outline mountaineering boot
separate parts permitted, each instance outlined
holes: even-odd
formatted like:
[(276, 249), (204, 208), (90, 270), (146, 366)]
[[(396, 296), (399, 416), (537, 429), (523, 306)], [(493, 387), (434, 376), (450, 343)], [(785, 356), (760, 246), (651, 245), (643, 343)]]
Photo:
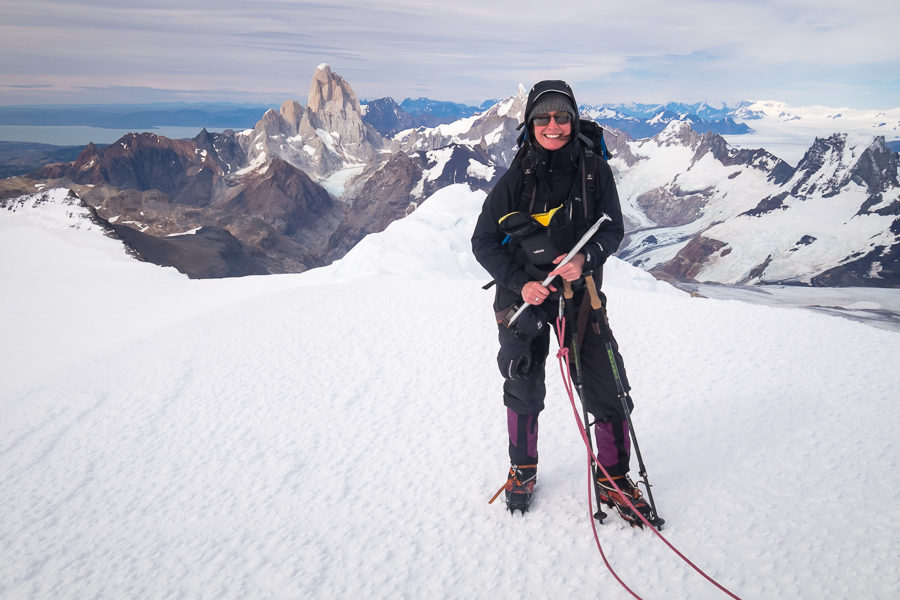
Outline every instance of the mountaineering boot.
[(507, 407), (509, 442), (509, 457), (511, 466), (506, 483), (501, 489), (505, 494), (508, 509), (512, 514), (518, 509), (524, 514), (528, 509), (531, 502), (536, 480), (537, 461), (538, 414), (520, 414)]
[(519, 509), (523, 514), (528, 510), (532, 499), (536, 482), (536, 465), (528, 465), (520, 467), (514, 465), (510, 468), (507, 484), (505, 490), (506, 501), (508, 510), (512, 513)]
[(620, 516), (633, 526), (643, 527), (643, 522), (628, 505), (623, 495), (627, 496), (628, 500), (651, 524), (655, 525), (657, 520), (650, 505), (643, 499), (643, 494), (633, 483), (627, 475), (613, 476), (612, 479), (623, 493), (619, 493), (613, 486), (609, 479), (601, 474), (597, 479), (597, 487), (598, 501), (616, 509)]
[(505, 492), (507, 508), (512, 514), (518, 509), (524, 514), (529, 508), (533, 495), (536, 479), (536, 465), (511, 466), (506, 482), (488, 503), (493, 503), (501, 492)]

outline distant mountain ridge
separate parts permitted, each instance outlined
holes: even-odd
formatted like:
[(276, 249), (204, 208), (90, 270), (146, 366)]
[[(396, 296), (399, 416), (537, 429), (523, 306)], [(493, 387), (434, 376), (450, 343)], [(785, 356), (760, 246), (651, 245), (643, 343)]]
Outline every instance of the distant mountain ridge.
[(409, 98), (404, 99), (399, 105), (401, 109), (410, 114), (415, 115), (430, 114), (445, 122), (450, 122), (471, 116), (488, 108), (493, 105), (496, 101), (488, 101), (478, 106), (472, 106), (454, 102), (440, 101), (420, 97), (415, 99)]
[(8, 142), (0, 141), (0, 179), (11, 177), (28, 173), (48, 164), (74, 161), (83, 150), (84, 146), (64, 146), (26, 142)]
[[(734, 114), (752, 103), (746, 102), (733, 107), (727, 106), (716, 108), (705, 103), (685, 104), (680, 103), (648, 104), (584, 105), (580, 107), (582, 114), (602, 123), (607, 127), (622, 131), (636, 139), (651, 137), (663, 130), (668, 123), (674, 120), (687, 120), (698, 133), (741, 134), (750, 132), (751, 128), (734, 120)], [(408, 98), (400, 103), (388, 97), (370, 101), (365, 104), (364, 119), (383, 135), (390, 136), (409, 128), (430, 128), (467, 118), (488, 110), (499, 101), (493, 99), (477, 107), (457, 103), (436, 101), (423, 98), (412, 100)]]
[(766, 283), (819, 285), (900, 287), (900, 186), (897, 154), (887, 148), (883, 137), (857, 138), (843, 133), (817, 139), (795, 169), (766, 151), (733, 150), (716, 134), (697, 135), (686, 122), (674, 122), (654, 138), (627, 142), (627, 150), (612, 158), (629, 232), (618, 256), (663, 278), (678, 281), (752, 285)]
[[(215, 130), (231, 129), (238, 130), (253, 128), (263, 113), (277, 107), (258, 104), (203, 103), (180, 102), (127, 105), (86, 105), (0, 106), (0, 125), (49, 126), (89, 126), (102, 128), (143, 130), (161, 127), (194, 127)], [(725, 104), (714, 106), (704, 102), (689, 103), (671, 102), (663, 104), (633, 103), (582, 105), (582, 112), (607, 127), (626, 132), (633, 139), (649, 138), (660, 132), (672, 120), (689, 121), (699, 134), (710, 131), (724, 135), (739, 135), (753, 132), (753, 122), (765, 119), (786, 122), (800, 122), (813, 118), (824, 120), (841, 118), (868, 119), (867, 111), (821, 107), (796, 108), (774, 101), (744, 101), (733, 105)], [(500, 100), (488, 100), (477, 106), (426, 98), (406, 99), (399, 103), (389, 97), (361, 101), (362, 117), (382, 135), (389, 137), (406, 128), (433, 127), (470, 117), (487, 110)], [(890, 148), (897, 150), (900, 143), (900, 109), (893, 109), (875, 116), (884, 119), (872, 133), (885, 135)]]
[[(220, 277), (246, 274), (296, 272), (331, 263), (367, 235), (414, 211), (421, 202), (447, 184), (464, 183), (474, 190), (489, 190), (513, 159), (527, 93), (524, 89), (481, 110), (451, 103), (439, 110), (475, 112), (468, 116), (432, 126), (410, 126), (414, 117), (389, 98), (362, 104), (348, 82), (323, 63), (313, 74), (306, 106), (293, 99), (265, 112), (250, 129), (217, 133), (204, 130), (191, 140), (174, 140), (148, 133), (132, 133), (105, 147), (87, 145), (75, 161), (47, 165), (25, 176), (0, 180), (0, 196), (9, 198), (53, 186), (70, 188), (146, 260), (176, 267), (193, 277)], [(664, 278), (688, 282), (781, 283), (900, 286), (896, 264), (899, 200), (896, 157), (882, 137), (838, 134), (816, 141), (796, 168), (764, 149), (734, 149), (714, 131), (697, 132), (698, 122), (725, 121), (726, 107), (671, 105), (621, 105), (619, 110), (586, 108), (583, 116), (596, 118), (606, 129), (628, 234), (618, 255)], [(774, 103), (751, 103), (738, 109), (753, 117), (804, 119)], [(637, 138), (608, 125), (617, 119), (639, 124), (661, 129), (651, 137)], [(432, 102), (422, 102), (424, 109), (440, 112)], [(883, 118), (889, 131), (893, 112)], [(439, 119), (428, 111), (420, 118)]]
[(296, 272), (327, 264), (345, 253), (363, 237), (406, 215), (436, 190), (451, 183), (466, 183), (476, 189), (488, 189), (498, 174), (485, 151), (457, 144), (442, 148), (400, 151), (400, 143), (382, 136), (362, 119), (362, 108), (350, 85), (326, 65), (319, 65), (312, 78), (307, 106), (288, 99), (278, 110), (268, 109), (250, 129), (217, 133), (203, 130), (192, 140), (173, 140), (150, 133), (132, 133), (103, 148), (90, 143), (74, 161), (47, 165), (26, 176), (0, 181), (0, 197), (11, 197), (52, 186), (70, 187), (145, 260), (175, 267), (193, 277), (220, 277), (250, 274)]
[(204, 126), (211, 129), (222, 128), (232, 128), (236, 129), (252, 127), (270, 106), (259, 104), (200, 103), (161, 103), (133, 105), (60, 105), (38, 106), (0, 106), (0, 125), (79, 126), (88, 126), (115, 129), (135, 129), (139, 130), (165, 126)]
[(405, 99), (398, 104), (393, 98), (385, 97), (363, 103), (363, 119), (383, 135), (390, 137), (402, 130), (423, 127), (428, 128), (470, 117), (489, 108), (496, 102), (488, 101), (479, 106), (471, 106), (459, 103), (432, 100), (427, 98)]

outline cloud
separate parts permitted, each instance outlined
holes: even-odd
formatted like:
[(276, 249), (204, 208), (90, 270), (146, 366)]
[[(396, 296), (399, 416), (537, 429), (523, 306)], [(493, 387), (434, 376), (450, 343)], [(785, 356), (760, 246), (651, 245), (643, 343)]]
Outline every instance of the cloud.
[(0, 89), (5, 88), (24, 90), (45, 89), (51, 89), (54, 87), (49, 84), (10, 84), (0, 83)]
[(251, 3), (236, 0), (156, 1), (33, 0), (0, 9), (0, 50), (5, 58), (0, 70), (0, 80), (20, 86), (54, 86), (58, 95), (75, 94), (83, 86), (121, 86), (165, 90), (204, 89), (241, 90), (241, 96), (270, 101), (305, 95), (314, 67), (324, 61), (348, 80), (361, 98), (421, 96), (467, 102), (514, 94), (518, 84), (548, 77), (567, 78), (585, 103), (615, 100), (736, 100), (794, 94), (801, 103), (818, 103), (820, 98), (894, 106), (899, 95), (895, 73), (900, 72), (900, 45), (894, 43), (892, 28), (900, 16), (900, 6), (873, 0), (822, 1), (654, 0), (606, 4), (577, 0), (555, 5), (510, 0), (438, 2), (404, 0), (313, 2), (267, 0)]

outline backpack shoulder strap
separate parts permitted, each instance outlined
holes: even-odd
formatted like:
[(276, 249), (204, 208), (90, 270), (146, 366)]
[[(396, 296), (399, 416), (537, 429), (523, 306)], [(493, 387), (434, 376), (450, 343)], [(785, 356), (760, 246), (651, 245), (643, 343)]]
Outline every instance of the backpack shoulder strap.
[(522, 172), (522, 193), (519, 204), (519, 210), (529, 215), (533, 213), (537, 183), (537, 179), (534, 173), (535, 165), (535, 161), (533, 156), (530, 152), (526, 151), (522, 155), (520, 164)]
[(587, 119), (580, 119), (578, 137), (582, 143), (582, 157), (581, 161), (583, 202), (584, 216), (586, 222), (590, 222), (592, 211), (591, 201), (596, 193), (600, 159), (607, 160), (609, 156), (603, 137), (603, 128), (594, 121)]

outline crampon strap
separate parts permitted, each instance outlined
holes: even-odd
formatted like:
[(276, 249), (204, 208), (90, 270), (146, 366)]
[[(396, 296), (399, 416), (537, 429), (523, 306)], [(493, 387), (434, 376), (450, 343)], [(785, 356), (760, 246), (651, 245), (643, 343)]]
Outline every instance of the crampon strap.
[(533, 476), (524, 481), (520, 481), (516, 474), (519, 469), (532, 468), (537, 468), (536, 464), (531, 465), (519, 465), (513, 466), (510, 470), (510, 476), (501, 488), (494, 495), (489, 502), (491, 505), (503, 491), (508, 490), (512, 491), (514, 484), (523, 485), (535, 477)]
[(673, 552), (707, 580), (730, 597), (739, 600), (739, 597), (731, 592), (712, 578), (691, 561), (664, 537), (632, 503), (627, 494), (622, 491), (607, 471), (600, 463), (596, 456), (585, 431), (583, 422), (575, 403), (574, 390), (569, 363), (569, 350), (565, 344), (565, 318), (561, 316), (556, 320), (559, 346), (559, 350), (557, 354), (564, 385), (571, 403), (579, 430), (588, 452), (588, 492), (590, 515), (593, 533), (598, 549), (607, 568), (619, 584), (635, 598), (642, 600), (639, 596), (627, 586), (614, 570), (608, 560), (602, 548), (595, 523), (592, 497), (593, 479), (592, 464), (596, 464), (607, 480), (623, 498), (628, 506), (653, 533), (667, 545)]

